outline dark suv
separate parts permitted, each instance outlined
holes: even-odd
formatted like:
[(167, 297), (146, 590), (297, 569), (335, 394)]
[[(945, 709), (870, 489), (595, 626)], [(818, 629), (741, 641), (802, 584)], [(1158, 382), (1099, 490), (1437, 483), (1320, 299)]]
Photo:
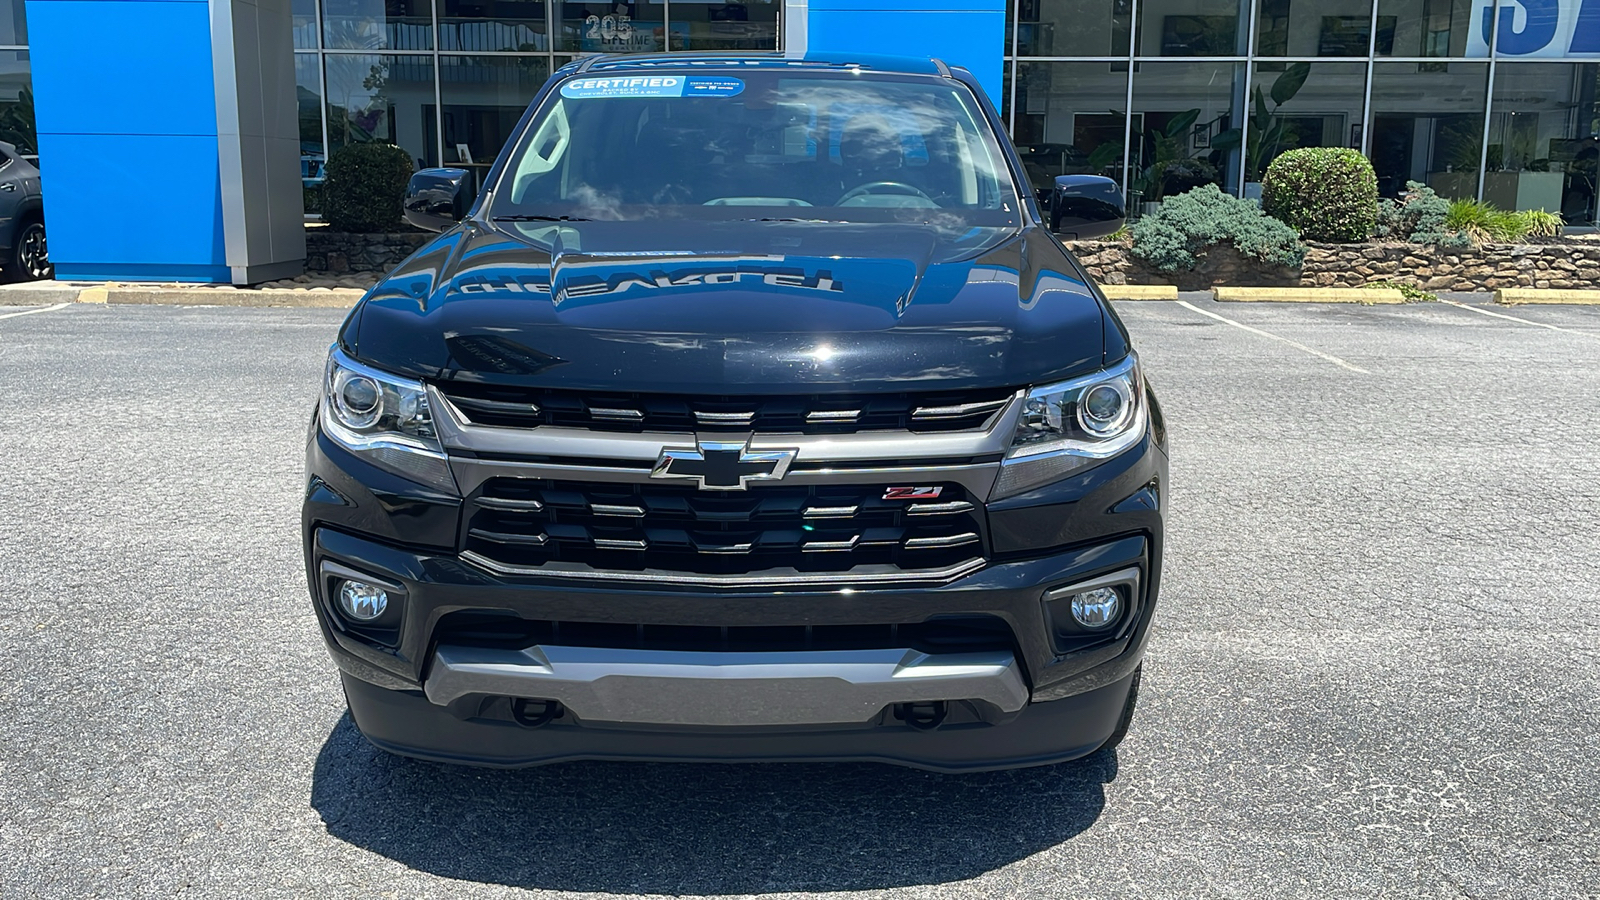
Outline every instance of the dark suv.
[(1108, 180), (1067, 175), (1036, 199), (995, 112), (970, 74), (933, 60), (672, 56), (585, 59), (554, 74), (479, 188), (464, 169), (418, 172), (407, 199), (408, 219), (444, 232), (392, 272), (349, 315), (327, 362), (324, 392), (310, 430), (303, 528), (311, 596), (358, 728), (380, 748), (435, 760), (510, 766), (583, 758), (682, 760), (876, 760), (949, 771), (1061, 762), (1117, 744), (1129, 726), (1159, 585), (1167, 462), (1164, 421), (1121, 321), (1053, 233), (1102, 234), (1121, 225), (1121, 200)]

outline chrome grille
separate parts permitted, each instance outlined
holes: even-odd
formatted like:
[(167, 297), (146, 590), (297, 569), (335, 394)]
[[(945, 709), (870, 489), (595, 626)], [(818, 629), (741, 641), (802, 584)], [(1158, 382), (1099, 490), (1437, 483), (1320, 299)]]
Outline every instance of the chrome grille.
[(508, 571), (550, 566), (581, 571), (711, 575), (778, 574), (916, 574), (939, 572), (984, 557), (981, 508), (958, 483), (941, 484), (938, 500), (884, 500), (885, 484), (763, 485), (739, 492), (705, 492), (689, 486), (648, 483), (594, 483), (497, 476), (485, 482), (468, 500), (461, 546), (468, 559), (487, 560)]
[(521, 428), (555, 426), (626, 432), (669, 432), (754, 431), (764, 434), (838, 434), (890, 430), (927, 434), (981, 429), (1006, 407), (1015, 392), (990, 390), (957, 392), (775, 396), (711, 396), (633, 393), (611, 394), (447, 382), (436, 387), (471, 424)]

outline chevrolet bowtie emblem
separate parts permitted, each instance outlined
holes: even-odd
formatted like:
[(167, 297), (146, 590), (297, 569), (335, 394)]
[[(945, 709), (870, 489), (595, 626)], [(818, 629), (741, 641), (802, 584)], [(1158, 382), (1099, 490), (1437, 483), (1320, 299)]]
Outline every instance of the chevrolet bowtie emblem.
[(751, 450), (746, 442), (700, 441), (694, 448), (663, 448), (651, 473), (652, 479), (677, 479), (694, 481), (697, 488), (704, 490), (745, 490), (750, 481), (782, 480), (798, 451), (794, 449), (764, 450)]

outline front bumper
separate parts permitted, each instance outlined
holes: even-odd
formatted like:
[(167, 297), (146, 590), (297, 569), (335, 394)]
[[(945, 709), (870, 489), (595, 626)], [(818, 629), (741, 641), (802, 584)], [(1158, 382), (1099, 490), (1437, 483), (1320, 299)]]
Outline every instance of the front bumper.
[(387, 751), (432, 761), (500, 767), (516, 767), (579, 760), (693, 762), (881, 762), (944, 772), (971, 772), (1064, 762), (1095, 752), (1115, 729), (1133, 680), (1132, 676), (1069, 698), (1029, 705), (1004, 723), (960, 722), (925, 731), (897, 722), (872, 727), (791, 729), (596, 727), (559, 722), (531, 729), (512, 720), (457, 718), (449, 708), (430, 703), (420, 691), (387, 691), (346, 674), (342, 679), (354, 722), (369, 742)]
[[(400, 480), (342, 451), (314, 431), (309, 449), (310, 479), (304, 518), (308, 573), (320, 625), (344, 682), (354, 721), (375, 744), (395, 752), (444, 761), (513, 766), (577, 759), (725, 760), (879, 760), (954, 772), (1055, 762), (1094, 752), (1113, 732), (1146, 645), (1159, 588), (1166, 454), (1154, 441), (1064, 482), (988, 506), (992, 559), (980, 569), (942, 584), (727, 589), (704, 585), (504, 576), (463, 561), (456, 548), (460, 501)], [(944, 617), (988, 616), (1004, 622), (1015, 642), (1008, 652), (925, 653), (905, 647), (766, 653), (667, 651), (565, 645), (554, 639), (510, 647), (460, 643), (440, 636), (445, 618), (464, 611), (489, 611), (528, 620), (656, 626), (815, 627), (926, 622)], [(1131, 569), (1138, 575), (1128, 614), (1104, 637), (1063, 647), (1043, 604), (1050, 591)], [(340, 577), (359, 576), (391, 588), (393, 614), (376, 629), (344, 621), (335, 609), (330, 586)], [(559, 715), (533, 722), (516, 705), (559, 700)], [(914, 721), (907, 706), (938, 704), (938, 721)]]

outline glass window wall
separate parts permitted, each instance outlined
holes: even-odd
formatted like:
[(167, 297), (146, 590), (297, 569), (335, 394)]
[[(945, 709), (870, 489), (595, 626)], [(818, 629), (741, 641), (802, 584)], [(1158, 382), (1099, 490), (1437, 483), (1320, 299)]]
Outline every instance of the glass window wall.
[(1453, 199), (1477, 197), (1482, 159), (1488, 68), (1487, 63), (1453, 62), (1446, 65), (1410, 62), (1380, 62), (1373, 66), (1369, 153), (1377, 173), (1380, 196), (1397, 197), (1409, 180), (1428, 184), (1442, 196)]
[[(1600, 207), (1600, 59), (1555, 60), (1566, 54), (1600, 52), (1576, 21), (1581, 0), (1558, 0), (1550, 15), (1529, 18), (1523, 6), (1501, 0), (1495, 62), (1490, 64), (1487, 26), (1494, 0), (1038, 0), (1012, 0), (1008, 5), (1004, 114), (1035, 183), (1042, 184), (1056, 173), (1093, 171), (1120, 179), (1134, 209), (1208, 182), (1241, 196), (1256, 196), (1264, 169), (1283, 151), (1314, 146), (1358, 148), (1372, 158), (1382, 196), (1397, 196), (1407, 181), (1423, 181), (1448, 198), (1480, 198), (1503, 208), (1559, 210), (1572, 224), (1596, 224)], [(1126, 165), (1119, 132), (1129, 133)]]
[(1012, 136), (1034, 189), (1048, 189), (1057, 174), (1098, 174), (1122, 180), (1126, 123), (1127, 64), (1102, 62), (1022, 62), (1018, 68)]
[(433, 56), (416, 55), (325, 54), (324, 59), (325, 73), (328, 147), (333, 152), (348, 144), (375, 141), (395, 144), (409, 151), (417, 168), (438, 165), (436, 107)]
[(544, 52), (550, 50), (545, 0), (440, 0), (438, 10), (439, 33), (438, 44), (442, 51), (507, 52)]
[(1597, 81), (1600, 77), (1600, 63), (1505, 63), (1497, 64), (1489, 125), (1483, 199), (1503, 209), (1559, 211), (1571, 224), (1592, 224), (1596, 221), (1597, 165), (1600, 158), (1600, 109), (1596, 104)]
[(1153, 203), (1210, 182), (1236, 194), (1239, 188), (1240, 115), (1244, 96), (1244, 64), (1236, 62), (1208, 61), (1200, 62), (1141, 62), (1134, 72), (1131, 115), (1133, 135), (1128, 184), (1129, 196), (1134, 203)]
[(673, 0), (670, 7), (672, 22), (672, 50), (714, 51), (769, 50), (776, 47), (778, 23), (781, 3), (769, 0)]
[[(1248, 51), (1249, 0), (1140, 0), (1136, 40), (1136, 55), (1151, 57), (1244, 56)], [(1071, 34), (1070, 28), (1061, 27), (1063, 34)]]
[[(303, 173), (308, 189), (308, 210), (312, 210), (327, 153), (353, 142), (385, 141), (405, 148), (417, 167), (445, 164), (485, 172), (552, 71), (586, 54), (702, 50), (771, 50), (779, 48), (780, 0), (642, 0), (638, 2), (564, 2), (560, 0), (292, 0)], [(8, 90), (0, 73), (0, 117)]]
[(1366, 68), (1365, 63), (1332, 63), (1299, 61), (1291, 63), (1257, 63), (1250, 94), (1247, 150), (1245, 157), (1245, 183), (1258, 183), (1267, 166), (1283, 151), (1303, 147), (1360, 147)]
[(29, 55), (26, 50), (0, 50), (0, 140), (13, 144), (21, 155), (35, 158), (38, 154)]

